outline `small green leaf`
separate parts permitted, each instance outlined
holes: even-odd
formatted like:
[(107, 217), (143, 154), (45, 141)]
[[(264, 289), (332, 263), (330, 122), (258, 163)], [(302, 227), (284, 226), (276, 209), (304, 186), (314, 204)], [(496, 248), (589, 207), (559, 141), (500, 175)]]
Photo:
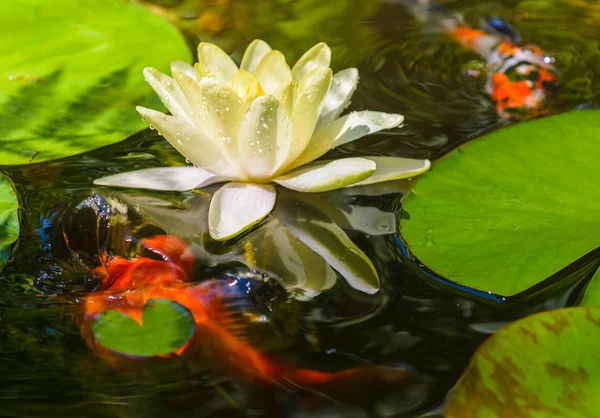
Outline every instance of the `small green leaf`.
[(600, 110), (578, 111), (518, 124), (496, 131), (452, 153), (435, 165), (431, 171), (422, 176), (413, 190), (405, 199), (403, 210), (410, 216), (401, 218), (400, 231), (413, 255), (437, 274), (467, 287), (506, 296), (518, 294), (543, 281), (599, 246), (600, 242), (600, 188), (597, 183), (600, 176)]
[(104, 347), (121, 354), (147, 357), (168, 354), (172, 353), (187, 343), (195, 332), (195, 321), (190, 311), (179, 303), (166, 299), (150, 299), (144, 307), (141, 326), (133, 319), (126, 315), (114, 310), (110, 310), (101, 314), (99, 319), (93, 325), (94, 338)]
[(20, 164), (60, 158), (80, 153), (120, 141), (146, 126), (135, 110), (136, 104), (153, 108), (160, 107), (160, 102), (144, 79), (142, 69), (149, 65), (168, 72), (170, 61), (192, 59), (183, 37), (169, 24), (141, 7), (122, 0), (16, 0), (0, 2), (0, 114), (0, 164)]
[(9, 258), (11, 245), (18, 239), (19, 233), (19, 215), (18, 217), (19, 205), (15, 192), (11, 184), (4, 176), (0, 174), (0, 271), (2, 271)]
[(600, 307), (577, 307), (540, 313), (530, 316), (504, 327), (486, 341), (477, 351), (468, 367), (452, 392), (445, 414), (445, 418), (492, 418), (505, 417), (550, 418), (559, 417), (582, 418), (597, 417), (600, 410), (600, 365), (597, 348), (600, 341)]

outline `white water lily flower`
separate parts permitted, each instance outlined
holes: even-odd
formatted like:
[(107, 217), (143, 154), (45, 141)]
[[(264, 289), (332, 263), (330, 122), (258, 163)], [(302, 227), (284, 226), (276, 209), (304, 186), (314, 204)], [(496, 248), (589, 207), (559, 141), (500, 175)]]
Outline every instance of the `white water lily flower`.
[(274, 50), (264, 41), (256, 40), (247, 48), (239, 68), (225, 52), (213, 44), (201, 43), (198, 48), (199, 61), (194, 67), (182, 62), (172, 63), (173, 79), (149, 67), (144, 70), (146, 78), (172, 115), (141, 107), (136, 108), (142, 117), (195, 166), (155, 168), (113, 175), (96, 180), (94, 184), (162, 190), (184, 191), (220, 182), (227, 182), (213, 196), (209, 210), (209, 233), (214, 240), (223, 241), (234, 237), (263, 220), (274, 207), (276, 196), (275, 183), (290, 189), (305, 192), (322, 192), (359, 184), (367, 184), (418, 175), (429, 168), (429, 161), (389, 157), (345, 158), (332, 161), (314, 161), (331, 149), (377, 131), (398, 126), (404, 121), (402, 115), (368, 111), (354, 112), (338, 118), (347, 105), (358, 83), (358, 71), (352, 67), (333, 75), (330, 68), (331, 52), (327, 44), (319, 43), (305, 53), (290, 70), (282, 53)]

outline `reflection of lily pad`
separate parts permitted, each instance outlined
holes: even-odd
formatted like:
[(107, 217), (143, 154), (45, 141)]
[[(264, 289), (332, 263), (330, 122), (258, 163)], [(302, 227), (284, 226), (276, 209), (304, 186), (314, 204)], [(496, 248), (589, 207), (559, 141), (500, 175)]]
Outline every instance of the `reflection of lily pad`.
[(4, 267), (8, 261), (11, 245), (17, 240), (19, 233), (18, 206), (18, 201), (12, 186), (7, 179), (0, 175), (0, 272)]
[(543, 418), (560, 417), (585, 418), (598, 416), (600, 409), (600, 398), (598, 392), (600, 385), (600, 365), (597, 354), (597, 347), (600, 340), (600, 307), (580, 307), (546, 312), (534, 315), (513, 323), (500, 330), (480, 347), (452, 393), (446, 412), (446, 418), (465, 418), (520, 417)]
[(580, 304), (584, 306), (600, 306), (600, 269), (598, 269), (587, 286), (584, 293), (583, 298)]
[(15, 0), (0, 2), (0, 27), (3, 35), (0, 39), (0, 117), (0, 164), (17, 164), (65, 157), (119, 141), (146, 126), (135, 110), (137, 103), (155, 108), (158, 100), (143, 78), (141, 71), (146, 66), (152, 66), (165, 71), (171, 61), (178, 59), (187, 60), (191, 58), (185, 42), (172, 26), (140, 7), (121, 0), (98, 1), (94, 0)]
[(405, 200), (403, 208), (411, 219), (401, 221), (400, 229), (412, 253), (431, 270), (462, 285), (506, 296), (515, 295), (537, 284), (598, 247), (600, 224), (600, 189), (597, 182), (600, 177), (600, 110), (567, 113), (520, 124), (499, 130), (459, 150), (437, 164), (431, 172), (423, 176)]
[(143, 322), (142, 326), (129, 316), (114, 310), (110, 310), (101, 314), (99, 319), (94, 323), (93, 330), (95, 339), (104, 347), (122, 354), (147, 357), (173, 353), (190, 340), (195, 330), (194, 318), (187, 308), (173, 301), (165, 299), (151, 299), (145, 304), (142, 318)]

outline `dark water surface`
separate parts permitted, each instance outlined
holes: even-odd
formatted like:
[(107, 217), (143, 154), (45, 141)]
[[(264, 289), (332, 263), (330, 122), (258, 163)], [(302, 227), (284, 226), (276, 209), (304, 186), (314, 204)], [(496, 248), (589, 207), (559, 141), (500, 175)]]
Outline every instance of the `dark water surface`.
[[(239, 241), (224, 246), (205, 241), (182, 221), (181, 212), (202, 194), (117, 191), (92, 186), (93, 179), (115, 172), (186, 163), (166, 142), (149, 130), (113, 146), (64, 160), (2, 169), (15, 183), (23, 204), (21, 234), (12, 262), (0, 276), (0, 416), (13, 417), (310, 417), (416, 417), (440, 407), (478, 345), (502, 324), (537, 311), (568, 305), (579, 285), (591, 272), (584, 264), (560, 284), (513, 301), (501, 301), (493, 295), (470, 292), (431, 277), (406, 255), (400, 238), (396, 233), (370, 234), (347, 230), (352, 240), (372, 258), (383, 284), (380, 293), (370, 296), (350, 288), (343, 279), (312, 300), (300, 302), (289, 312), (280, 313), (287, 325), (277, 328), (277, 337), (261, 339), (256, 347), (303, 367), (331, 372), (369, 364), (413, 368), (419, 376), (406, 387), (361, 386), (335, 399), (319, 393), (253, 384), (198, 361), (173, 359), (150, 362), (143, 371), (115, 371), (88, 349), (74, 320), (77, 296), (94, 289), (96, 285), (85, 273), (98, 261), (94, 250), (105, 246), (120, 252), (125, 236), (147, 236), (167, 232), (188, 240), (199, 260), (197, 278), (201, 279), (244, 264), (237, 251)], [(178, 22), (194, 45), (198, 39), (210, 40), (234, 52), (258, 36), (285, 52), (290, 63), (317, 41), (326, 41), (333, 47), (335, 70), (357, 65), (362, 79), (350, 108), (402, 113), (407, 117), (403, 128), (361, 139), (334, 154), (390, 155), (435, 159), (457, 145), (503, 125), (483, 89), (485, 78), (470, 77), (467, 70), (481, 68), (481, 58), (453, 43), (429, 25), (416, 22), (401, 2), (303, 1), (219, 1), (197, 3), (164, 1), (164, 13)], [(446, 2), (447, 9), (462, 14), (474, 26), (483, 15), (496, 14), (512, 22), (525, 41), (538, 44), (555, 57), (564, 87), (558, 111), (600, 101), (599, 5), (592, 1), (470, 1)], [(345, 204), (369, 206), (401, 216), (401, 188), (380, 196), (346, 195)], [(58, 244), (63, 229), (81, 250), (78, 260)], [(101, 208), (125, 212), (118, 226), (107, 227)], [(162, 215), (157, 217), (135, 209), (136, 203), (151, 198)], [(92, 196), (98, 206), (78, 207)]]

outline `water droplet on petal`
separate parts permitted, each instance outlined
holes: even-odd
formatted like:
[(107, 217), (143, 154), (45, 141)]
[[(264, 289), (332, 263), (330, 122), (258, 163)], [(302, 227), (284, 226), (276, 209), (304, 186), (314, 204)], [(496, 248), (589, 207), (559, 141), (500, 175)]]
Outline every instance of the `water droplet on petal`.
[(360, 251), (358, 249), (354, 248), (349, 248), (349, 251), (353, 253), (353, 254), (360, 255)]

